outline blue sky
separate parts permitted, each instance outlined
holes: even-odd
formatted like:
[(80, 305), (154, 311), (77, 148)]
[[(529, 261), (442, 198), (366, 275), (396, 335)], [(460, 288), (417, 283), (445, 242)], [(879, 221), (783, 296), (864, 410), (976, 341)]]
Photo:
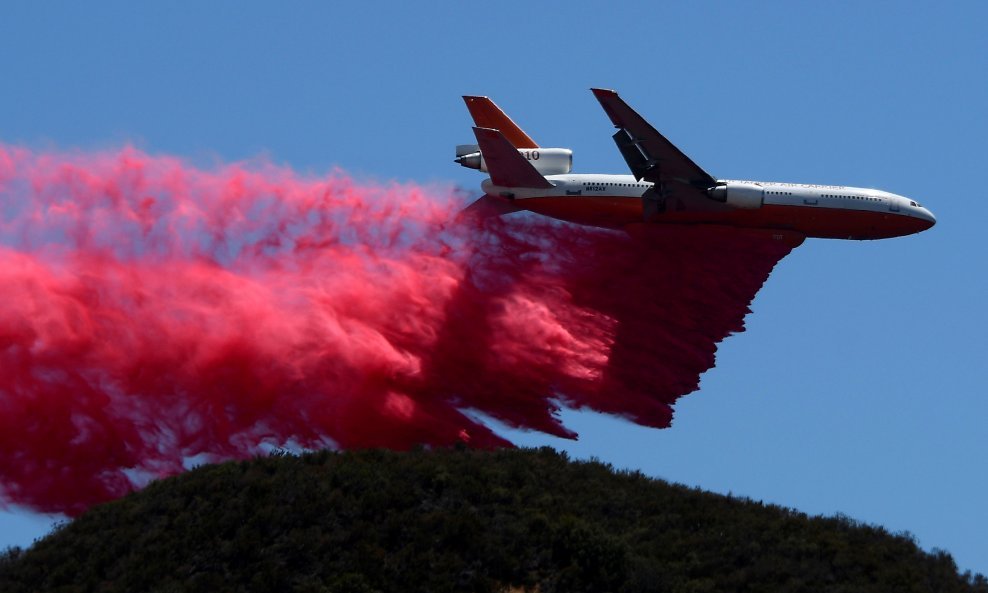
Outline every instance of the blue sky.
[[(915, 535), (922, 546), (951, 551), (960, 567), (988, 574), (988, 492), (986, 253), (983, 235), (988, 206), (979, 187), (988, 166), (988, 35), (988, 4), (980, 2), (701, 2), (664, 7), (651, 2), (431, 3), (214, 2), (21, 3), (0, 8), (0, 142), (37, 148), (106, 148), (129, 142), (153, 153), (177, 154), (202, 164), (261, 156), (318, 175), (336, 166), (366, 179), (450, 182), (476, 189), (482, 176), (452, 164), (453, 145), (472, 141), (462, 94), (489, 94), (540, 144), (573, 148), (577, 172), (626, 172), (609, 136), (613, 129), (587, 89), (592, 86), (612, 87), (713, 176), (875, 187), (916, 198), (938, 215), (938, 226), (918, 236), (876, 242), (808, 241), (780, 264), (753, 305), (746, 333), (727, 339), (699, 391), (680, 401), (672, 429), (655, 431), (587, 413), (566, 413), (566, 421), (582, 434), (575, 444), (538, 434), (512, 433), (522, 445), (548, 444), (670, 480), (825, 514), (839, 513)], [(15, 509), (0, 515), (0, 546), (27, 544), (47, 531), (50, 520)]]

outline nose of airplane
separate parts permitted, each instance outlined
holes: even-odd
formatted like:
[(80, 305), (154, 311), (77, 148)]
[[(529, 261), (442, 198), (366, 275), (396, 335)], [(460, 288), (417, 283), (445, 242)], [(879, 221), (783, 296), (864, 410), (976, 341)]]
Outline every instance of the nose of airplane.
[(926, 222), (928, 226), (926, 226), (924, 230), (933, 227), (936, 223), (936, 219), (932, 212), (925, 208), (920, 208), (919, 216), (922, 220)]

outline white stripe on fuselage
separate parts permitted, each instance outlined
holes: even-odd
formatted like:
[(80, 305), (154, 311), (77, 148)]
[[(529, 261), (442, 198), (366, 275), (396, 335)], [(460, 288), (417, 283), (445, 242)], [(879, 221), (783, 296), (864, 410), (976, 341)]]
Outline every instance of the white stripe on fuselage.
[[(722, 182), (757, 184), (764, 188), (764, 204), (888, 212), (895, 207), (897, 213), (932, 219), (932, 214), (916, 202), (905, 197), (880, 190), (843, 186), (738, 180), (723, 180)], [(631, 175), (589, 174), (565, 174), (545, 177), (555, 186), (550, 189), (512, 188), (494, 186), (489, 179), (484, 180), (482, 187), (486, 193), (493, 195), (511, 194), (514, 199), (520, 200), (543, 197), (566, 197), (577, 199), (584, 197), (617, 197), (638, 198), (654, 184), (637, 180)]]

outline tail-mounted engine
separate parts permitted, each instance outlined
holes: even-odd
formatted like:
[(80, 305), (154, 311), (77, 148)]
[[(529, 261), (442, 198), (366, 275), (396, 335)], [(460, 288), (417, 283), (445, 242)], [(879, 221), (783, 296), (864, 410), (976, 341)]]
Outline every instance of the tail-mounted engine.
[(760, 185), (749, 183), (728, 181), (720, 182), (707, 190), (707, 196), (713, 200), (740, 209), (756, 209), (762, 206), (764, 199), (764, 188)]
[[(528, 160), (542, 176), (569, 173), (572, 169), (572, 150), (563, 148), (524, 148), (517, 151)], [(477, 145), (457, 145), (455, 162), (465, 167), (487, 172), (486, 164)]]

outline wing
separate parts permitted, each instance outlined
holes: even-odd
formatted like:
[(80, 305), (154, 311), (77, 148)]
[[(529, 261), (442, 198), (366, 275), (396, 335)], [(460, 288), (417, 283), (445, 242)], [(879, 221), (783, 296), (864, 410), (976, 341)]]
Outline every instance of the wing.
[(716, 180), (697, 165), (621, 99), (615, 91), (595, 88), (591, 90), (618, 131), (613, 138), (636, 178), (653, 182), (665, 192), (672, 194), (680, 192), (702, 192), (716, 184)]

